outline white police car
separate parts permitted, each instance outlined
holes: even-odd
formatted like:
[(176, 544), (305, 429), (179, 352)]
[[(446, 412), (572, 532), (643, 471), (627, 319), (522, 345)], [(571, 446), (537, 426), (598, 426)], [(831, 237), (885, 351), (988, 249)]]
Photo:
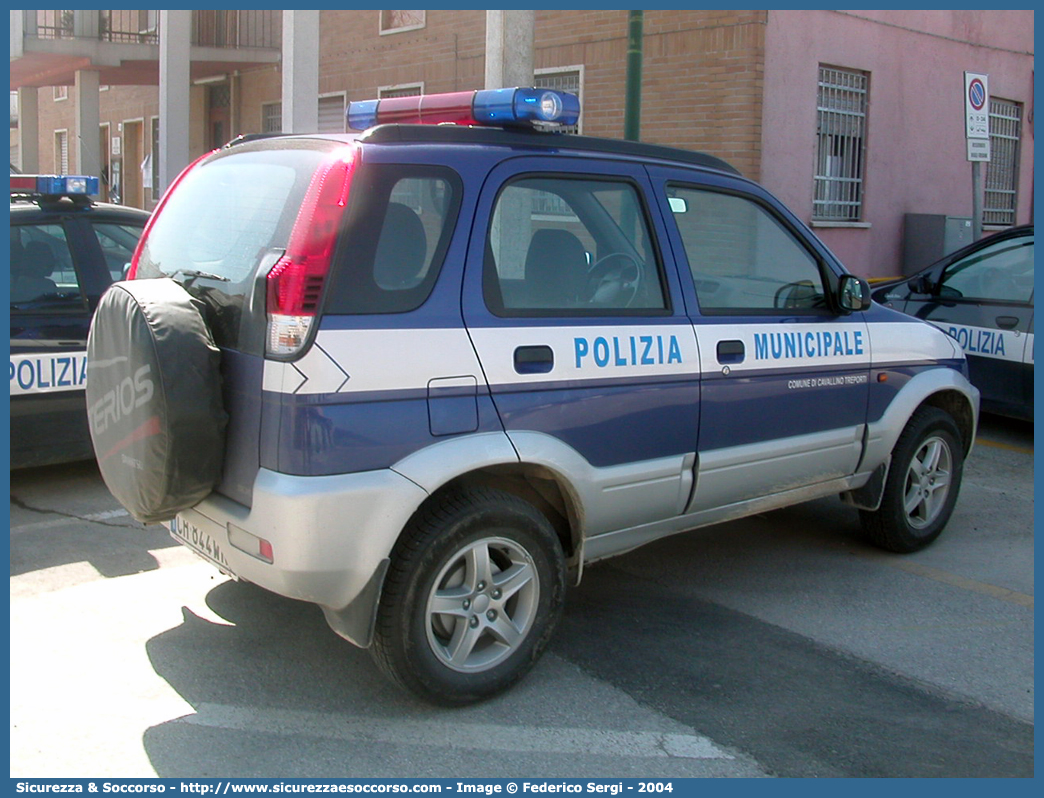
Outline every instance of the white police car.
[(317, 134), (250, 141), (207, 154), (184, 171), (155, 214), (135, 256), (132, 280), (115, 285), (103, 298), (90, 335), (88, 395), (92, 432), (104, 477), (115, 495), (142, 521), (168, 521), (175, 537), (229, 574), (321, 606), (333, 630), (371, 651), (395, 681), (431, 701), (454, 704), (487, 698), (521, 678), (545, 648), (561, 611), (567, 583), (579, 580), (583, 565), (689, 529), (837, 493), (861, 512), (868, 537), (892, 551), (916, 551), (939, 536), (953, 509), (977, 424), (979, 400), (956, 342), (928, 324), (871, 303), (867, 282), (848, 273), (811, 233), (769, 193), (714, 157), (657, 146), (570, 136), (537, 128), (576, 122), (580, 106), (573, 95), (533, 89), (508, 89), (352, 103), (347, 116), (361, 138)]
[(10, 348), (11, 466), (17, 468), (93, 457), (85, 410), (86, 342), (91, 316), (101, 296), (111, 283), (122, 278), (149, 214), (137, 209), (90, 202), (90, 196), (98, 193), (98, 177), (11, 174), (10, 227)]

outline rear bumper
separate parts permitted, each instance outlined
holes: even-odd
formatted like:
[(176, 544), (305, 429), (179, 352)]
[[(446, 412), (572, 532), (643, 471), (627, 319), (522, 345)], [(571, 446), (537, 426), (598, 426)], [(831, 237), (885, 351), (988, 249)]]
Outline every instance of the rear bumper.
[[(378, 572), (407, 521), (428, 493), (391, 469), (344, 475), (313, 477), (289, 476), (262, 469), (254, 482), (252, 508), (213, 493), (194, 508), (179, 514), (179, 521), (199, 528), (220, 548), (222, 565), (237, 576), (286, 597), (313, 602), (331, 611), (344, 610), (360, 595)], [(246, 551), (244, 532), (271, 544), (271, 564)]]

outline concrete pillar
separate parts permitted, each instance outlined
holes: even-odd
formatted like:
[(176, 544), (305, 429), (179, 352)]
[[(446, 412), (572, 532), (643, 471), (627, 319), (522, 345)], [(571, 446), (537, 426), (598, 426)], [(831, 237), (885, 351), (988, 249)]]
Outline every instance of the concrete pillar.
[(77, 174), (100, 176), (102, 168), (99, 135), (100, 115), (99, 108), (99, 72), (92, 70), (79, 70), (75, 72), (74, 85), (74, 95), (76, 107), (74, 150), (76, 154), (75, 163), (70, 165), (70, 169)]
[(282, 32), (282, 130), (283, 134), (316, 132), (318, 128), (319, 58), (319, 10), (284, 10)]
[[(535, 12), (531, 10), (486, 10), (485, 88), (489, 89), (532, 86), (534, 73), (534, 38)], [(526, 256), (532, 233), (532, 199), (522, 192), (500, 198), (499, 222), (491, 231), (491, 240), (498, 257), (498, 268), (502, 276), (516, 278), (524, 277)]]
[(35, 12), (28, 12), (21, 10), (10, 10), (10, 60), (21, 58), (24, 54), (24, 39), (30, 32), (28, 28), (31, 24), (32, 30), (32, 35), (36, 36), (36, 19)]
[[(159, 184), (158, 189), (160, 193), (164, 191), (190, 161), (189, 133), (190, 125), (190, 74), (191, 10), (161, 10), (159, 21)], [(124, 164), (124, 169), (138, 169), (140, 164)]]
[(534, 70), (534, 44), (535, 10), (486, 10), (485, 88), (489, 89), (532, 85)]
[(39, 173), (39, 141), (40, 131), (38, 111), (38, 89), (34, 87), (18, 88), (19, 117), (18, 124), (18, 138), (20, 161), (19, 165), (23, 172), (32, 174)]

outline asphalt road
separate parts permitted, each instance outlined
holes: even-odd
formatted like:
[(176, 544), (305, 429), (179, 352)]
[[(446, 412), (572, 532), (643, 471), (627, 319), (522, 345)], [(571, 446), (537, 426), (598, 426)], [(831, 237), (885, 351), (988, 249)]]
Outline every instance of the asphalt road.
[(834, 500), (824, 500), (669, 538), (587, 569), (583, 584), (569, 593), (566, 615), (550, 652), (524, 682), (502, 698), (462, 710), (435, 709), (415, 702), (384, 682), (365, 653), (334, 636), (316, 608), (228, 580), (172, 541), (163, 529), (132, 522), (106, 491), (92, 463), (14, 472), (11, 484), (11, 776), (388, 777), (999, 776), (1033, 776), (1033, 426), (985, 417), (954, 518), (941, 539), (925, 552), (903, 557), (879, 553), (859, 541), (857, 515)]

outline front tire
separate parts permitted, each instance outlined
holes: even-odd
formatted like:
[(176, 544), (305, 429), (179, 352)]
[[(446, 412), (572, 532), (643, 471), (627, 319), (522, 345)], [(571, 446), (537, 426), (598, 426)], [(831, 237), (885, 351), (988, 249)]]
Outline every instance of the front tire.
[(869, 541), (889, 551), (900, 553), (909, 553), (925, 548), (940, 535), (951, 515), (958, 495), (963, 471), (963, 449), (960, 433), (951, 416), (938, 408), (922, 406), (911, 418), (895, 446), (879, 510), (860, 512), (863, 531)]
[(382, 594), (371, 651), (379, 667), (399, 685), (431, 703), (461, 705), (489, 698), (519, 681), (542, 654), (561, 615), (566, 581), (563, 550), (547, 518), (530, 504), (509, 493), (482, 487), (448, 493), (423, 508), (397, 542)]

